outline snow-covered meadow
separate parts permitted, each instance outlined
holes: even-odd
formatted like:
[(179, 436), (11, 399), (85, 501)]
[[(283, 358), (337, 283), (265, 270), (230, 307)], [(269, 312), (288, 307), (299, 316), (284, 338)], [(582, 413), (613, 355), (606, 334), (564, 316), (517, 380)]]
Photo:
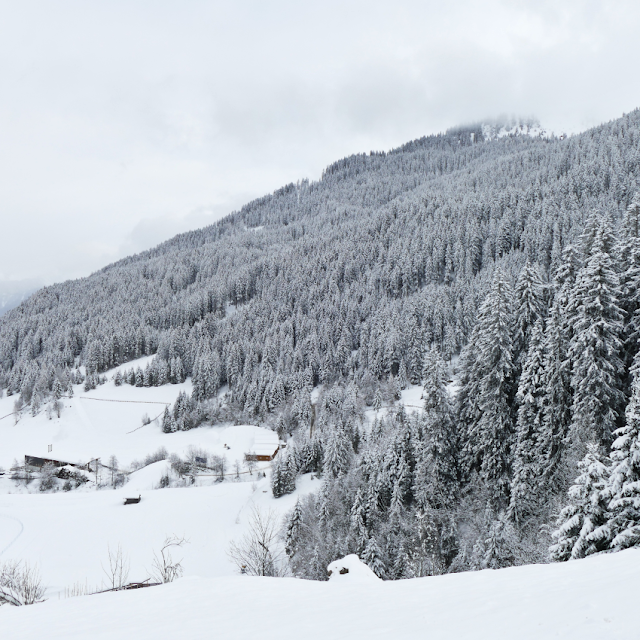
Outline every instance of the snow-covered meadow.
[(325, 582), (240, 576), (211, 578), (187, 577), (167, 585), (130, 592), (118, 592), (51, 601), (32, 607), (6, 608), (0, 614), (0, 636), (24, 639), (61, 638), (68, 640), (135, 638), (142, 640), (208, 639), (213, 637), (277, 639), (314, 638), (351, 639), (382, 638), (448, 640), (526, 640), (556, 638), (567, 640), (627, 640), (638, 637), (637, 610), (637, 577), (640, 570), (640, 550), (633, 550), (554, 565), (537, 565), (387, 582), (353, 571)]
[[(180, 391), (190, 391), (190, 383), (146, 388), (113, 385), (114, 369), (106, 374), (108, 382), (87, 393), (77, 384), (72, 398), (65, 398), (61, 416), (49, 419), (43, 409), (35, 418), (25, 411), (16, 424), (13, 415), (0, 421), (0, 465), (7, 471), (0, 479), (0, 561), (22, 560), (39, 567), (49, 599), (57, 599), (79, 584), (91, 591), (106, 586), (107, 578), (102, 568), (108, 564), (108, 549), (120, 547), (130, 563), (129, 581), (142, 581), (148, 577), (154, 555), (168, 535), (184, 536), (189, 542), (179, 551), (186, 576), (229, 576), (238, 571), (227, 555), (230, 541), (244, 534), (253, 506), (282, 515), (292, 508), (298, 496), (321, 484), (307, 476), (299, 478), (297, 493), (274, 500), (270, 490), (268, 461), (257, 463), (250, 473), (243, 461), (245, 454), (268, 442), (274, 451), (279, 442), (275, 432), (252, 425), (216, 425), (168, 434), (162, 432), (158, 420), (142, 426), (143, 414), (153, 418), (164, 410), (164, 403), (173, 403)], [(105, 464), (115, 454), (122, 469), (162, 447), (184, 458), (193, 447), (227, 459), (227, 479), (219, 483), (213, 473), (197, 477), (193, 486), (158, 489), (162, 477), (170, 472), (169, 462), (163, 459), (130, 474), (124, 487), (96, 489), (94, 481), (68, 492), (39, 493), (36, 480), (28, 491), (22, 482), (11, 480), (9, 470), (14, 460), (23, 461), (25, 454), (72, 462), (86, 462), (99, 456)], [(14, 397), (0, 399), (0, 416), (13, 412)], [(140, 504), (124, 506), (124, 498), (142, 495)], [(145, 358), (125, 366), (146, 366)]]

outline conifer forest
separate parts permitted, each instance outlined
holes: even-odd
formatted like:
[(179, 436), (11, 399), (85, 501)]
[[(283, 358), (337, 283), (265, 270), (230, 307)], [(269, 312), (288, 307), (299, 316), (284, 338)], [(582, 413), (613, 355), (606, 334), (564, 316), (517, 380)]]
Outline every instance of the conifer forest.
[[(116, 374), (115, 385), (152, 386), (193, 381), (192, 394), (182, 393), (160, 420), (166, 434), (214, 423), (261, 425), (273, 429), (288, 444), (274, 460), (271, 483), (275, 498), (293, 492), (299, 475), (310, 473), (323, 480), (321, 489), (302, 497), (284, 521), (282, 535), (291, 573), (302, 578), (326, 580), (328, 563), (355, 553), (382, 579), (397, 579), (578, 558), (640, 545), (640, 109), (575, 136), (497, 135), (498, 128), (478, 124), (415, 140), (391, 151), (350, 156), (327, 167), (318, 181), (303, 180), (250, 203), (212, 226), (179, 235), (155, 248), (110, 265), (88, 277), (43, 288), (0, 318), (0, 390), (15, 397), (16, 411), (36, 413), (69, 393), (80, 381), (90, 390), (106, 381), (105, 372), (146, 355), (154, 357), (145, 369), (132, 367)], [(395, 404), (404, 389), (421, 386), (421, 405), (413, 408)]]

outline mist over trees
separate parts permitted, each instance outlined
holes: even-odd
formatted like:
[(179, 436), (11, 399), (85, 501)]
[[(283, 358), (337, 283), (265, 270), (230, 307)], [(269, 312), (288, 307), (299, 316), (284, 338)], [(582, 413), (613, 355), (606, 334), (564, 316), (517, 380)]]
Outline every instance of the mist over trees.
[[(638, 195), (640, 110), (568, 139), (512, 135), (485, 140), (480, 125), (417, 140), (390, 152), (355, 155), (328, 166), (320, 180), (289, 185), (209, 227), (181, 235), (152, 250), (115, 263), (87, 278), (43, 289), (0, 319), (0, 386), (33, 411), (80, 380), (95, 388), (105, 370), (147, 354), (155, 356), (146, 369), (127, 370), (114, 381), (139, 387), (193, 381), (193, 390), (162, 417), (162, 429), (168, 433), (222, 417), (270, 425), (290, 442), (273, 468), (274, 496), (293, 492), (297, 476), (311, 472), (324, 478), (321, 492), (300, 500), (286, 524), (285, 550), (294, 574), (324, 580), (329, 561), (355, 552), (381, 577), (391, 579), (544, 560), (563, 560), (638, 544), (640, 521), (635, 485), (638, 472), (638, 334), (640, 330), (640, 199)], [(413, 414), (392, 404), (409, 384), (423, 385), (423, 408)], [(450, 360), (457, 355), (457, 394), (447, 390)], [(215, 400), (222, 387), (229, 391), (224, 410)], [(363, 415), (373, 409), (375, 422), (369, 427)], [(322, 384), (318, 401), (312, 404), (311, 391)]]

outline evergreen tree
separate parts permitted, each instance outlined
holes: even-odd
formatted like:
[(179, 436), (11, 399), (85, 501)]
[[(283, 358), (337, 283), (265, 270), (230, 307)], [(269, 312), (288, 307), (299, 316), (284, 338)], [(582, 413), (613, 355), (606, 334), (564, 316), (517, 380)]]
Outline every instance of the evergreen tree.
[(271, 482), (272, 493), (275, 499), (291, 493), (295, 490), (295, 470), (292, 464), (292, 457), (288, 455), (276, 457), (272, 465)]
[[(621, 306), (625, 315), (625, 327), (623, 336), (625, 347), (624, 351), (626, 370), (630, 369), (633, 361), (637, 353), (640, 336), (640, 194), (636, 193), (632, 202), (625, 212), (620, 229), (620, 239), (616, 248), (620, 274), (621, 296)], [(628, 380), (627, 388), (632, 381)]]
[(386, 569), (382, 554), (377, 542), (375, 536), (371, 536), (368, 541), (365, 549), (363, 553), (362, 559), (378, 577), (384, 579), (386, 573)]
[[(503, 272), (497, 269), (489, 293), (479, 309), (477, 323), (472, 335), (474, 357), (471, 361), (472, 369), (464, 374), (466, 385), (472, 385), (477, 398), (471, 398), (468, 390), (465, 395), (465, 402), (477, 403), (477, 410), (472, 414), (470, 423), (467, 427), (465, 448), (470, 468), (478, 471), (498, 505), (503, 504), (508, 500), (512, 460), (512, 449), (514, 430), (513, 409), (514, 383), (513, 346), (512, 337), (513, 329), (512, 292)], [(468, 408), (464, 408), (462, 412), (469, 416)]]
[(544, 388), (543, 381), (544, 362), (543, 343), (543, 324), (539, 318), (533, 329), (516, 396), (519, 405), (516, 423), (516, 441), (514, 457), (514, 476), (511, 489), (511, 500), (509, 508), (509, 516), (517, 521), (538, 511), (538, 501), (545, 497), (545, 451), (540, 450), (542, 425)]
[(355, 545), (356, 553), (359, 555), (363, 553), (369, 537), (369, 533), (366, 522), (366, 508), (363, 489), (359, 488), (356, 494), (350, 513), (350, 533)]
[(170, 412), (168, 407), (165, 407), (162, 420), (162, 431), (165, 433), (172, 433), (176, 431), (176, 427), (174, 419)]
[(347, 473), (351, 463), (352, 451), (352, 444), (342, 428), (336, 426), (331, 432), (329, 436), (324, 454), (323, 468), (325, 473), (329, 476), (335, 478)]
[(59, 379), (57, 377), (54, 382), (52, 390), (52, 394), (55, 400), (59, 400), (62, 396), (64, 394), (64, 390), (62, 385)]
[(518, 537), (511, 523), (503, 515), (491, 524), (487, 538), (485, 541), (485, 547), (481, 562), (481, 568), (486, 569), (498, 569), (512, 566), (516, 563), (519, 553)]
[(300, 542), (301, 531), (304, 524), (303, 519), (303, 511), (299, 500), (297, 500), (294, 508), (287, 518), (285, 529), (285, 551), (288, 557), (292, 558), (298, 549)]
[(608, 521), (607, 504), (609, 470), (598, 452), (599, 446), (591, 442), (587, 448), (587, 454), (578, 466), (580, 473), (568, 493), (570, 504), (561, 511), (556, 524), (558, 529), (552, 534), (556, 542), (550, 547), (550, 558), (555, 561), (562, 561), (581, 558), (606, 549), (607, 545), (597, 530)]
[[(425, 357), (423, 393), (424, 420), (423, 427), (427, 446), (422, 448), (419, 455), (422, 474), (428, 474), (430, 482), (437, 488), (437, 497), (432, 495), (433, 506), (452, 506), (459, 484), (458, 465), (459, 445), (458, 436), (453, 416), (453, 409), (447, 387), (447, 370), (446, 365), (435, 349), (429, 349)], [(425, 460), (426, 455), (430, 460)]]
[(612, 548), (619, 550), (640, 545), (640, 378), (636, 372), (631, 399), (626, 410), (626, 426), (616, 431), (617, 438), (614, 442), (611, 457), (613, 465), (609, 481), (609, 491), (611, 498), (608, 508), (610, 513), (608, 521), (602, 528), (601, 536)]
[(543, 349), (544, 359), (542, 366), (542, 384), (543, 390), (541, 423), (538, 435), (538, 455), (540, 460), (544, 456), (543, 474), (549, 488), (554, 489), (558, 483), (558, 474), (567, 436), (571, 422), (572, 392), (570, 381), (570, 362), (567, 354), (568, 342), (563, 331), (563, 321), (559, 303), (554, 300), (550, 314), (546, 324)]
[(607, 221), (603, 220), (591, 244), (591, 253), (585, 266), (580, 270), (569, 306), (575, 313), (572, 338), (569, 352), (573, 364), (572, 377), (572, 386), (574, 390), (573, 411), (573, 428), (577, 438), (583, 439), (594, 438), (606, 445), (610, 445), (623, 400), (621, 385), (622, 363), (619, 357), (621, 346), (622, 321), (623, 315), (618, 303), (620, 295), (618, 278), (611, 257), (607, 251), (610, 232)]
[(514, 305), (515, 311), (515, 331), (514, 350), (518, 360), (523, 360), (528, 350), (530, 333), (538, 320), (544, 316), (546, 308), (544, 293), (544, 285), (540, 276), (538, 269), (529, 262), (527, 262), (520, 273), (516, 284)]

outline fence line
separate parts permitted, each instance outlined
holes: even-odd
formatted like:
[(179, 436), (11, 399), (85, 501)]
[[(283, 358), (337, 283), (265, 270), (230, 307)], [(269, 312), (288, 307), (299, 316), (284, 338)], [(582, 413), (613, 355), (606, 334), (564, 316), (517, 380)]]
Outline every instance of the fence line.
[[(151, 404), (161, 405), (166, 406), (171, 406), (171, 402), (146, 401), (124, 400), (106, 399), (86, 397), (78, 397), (78, 399), (83, 400), (101, 401), (105, 402), (126, 403)], [(19, 411), (15, 411), (0, 417), (0, 421), (14, 415), (18, 415), (21, 413)], [(70, 399), (76, 396), (61, 396), (61, 399), (64, 398)]]
[(147, 401), (124, 400), (106, 399), (95, 398), (89, 397), (80, 397), (77, 399), (86, 400), (122, 403), (130, 403), (153, 404), (157, 404), (166, 406), (170, 406), (172, 404), (169, 402)]

